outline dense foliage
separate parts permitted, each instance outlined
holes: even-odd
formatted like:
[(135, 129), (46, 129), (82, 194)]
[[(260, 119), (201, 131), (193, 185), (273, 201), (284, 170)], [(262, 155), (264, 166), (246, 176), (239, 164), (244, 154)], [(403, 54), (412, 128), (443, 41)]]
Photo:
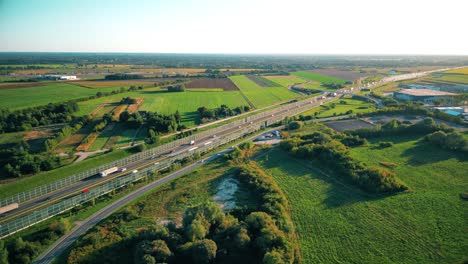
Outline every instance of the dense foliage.
[(167, 90), (170, 92), (184, 92), (186, 89), (184, 84), (180, 84), (176, 85), (171, 85), (167, 86)]
[(442, 131), (437, 131), (435, 132), (430, 134), (425, 137), (426, 140), (431, 143), (440, 146), (441, 148), (460, 151), (467, 152), (468, 152), (468, 140), (464, 138), (463, 134), (460, 133), (455, 131), (447, 133), (446, 133)]
[(210, 121), (224, 118), (244, 113), (250, 111), (250, 107), (248, 106), (240, 106), (233, 108), (235, 109), (231, 109), (226, 105), (221, 105), (220, 107), (212, 109), (209, 109), (203, 106), (198, 108), (197, 111), (199, 115), (200, 121), (201, 123), (205, 123)]
[(63, 123), (71, 121), (72, 117), (72, 113), (77, 112), (79, 109), (77, 102), (67, 102), (63, 103), (57, 103), (53, 104), (51, 103), (45, 106), (37, 107), (28, 109), (13, 111), (6, 109), (0, 109), (0, 133), (6, 132), (27, 131), (34, 127), (59, 123)]
[(143, 75), (133, 74), (126, 74), (118, 73), (116, 74), (106, 75), (105, 78), (107, 80), (124, 80), (139, 79), (143, 79), (144, 77)]
[[(389, 193), (403, 191), (409, 189), (397, 179), (395, 174), (387, 170), (378, 167), (368, 166), (350, 156), (346, 146), (342, 143), (345, 143), (351, 146), (365, 144), (365, 140), (362, 140), (358, 137), (349, 137), (338, 134), (331, 136), (323, 132), (317, 131), (311, 134), (300, 136), (294, 136), (280, 143), (282, 149), (287, 151), (298, 157), (313, 160), (318, 160), (320, 163), (328, 166), (337, 172), (337, 175), (340, 175), (358, 186), (365, 191), (376, 193)], [(338, 141), (339, 137), (342, 142)]]

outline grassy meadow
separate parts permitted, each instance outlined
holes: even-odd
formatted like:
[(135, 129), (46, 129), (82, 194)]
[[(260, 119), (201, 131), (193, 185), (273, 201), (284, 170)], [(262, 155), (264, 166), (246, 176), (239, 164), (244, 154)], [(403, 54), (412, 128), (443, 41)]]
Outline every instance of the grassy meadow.
[(259, 162), (274, 178), (283, 190), (291, 204), (293, 220), (298, 236), (304, 263), (463, 263), (467, 258), (468, 239), (466, 232), (468, 213), (467, 203), (460, 198), (460, 193), (467, 191), (466, 172), (468, 168), (467, 157), (419, 142), (417, 138), (385, 138), (381, 140), (395, 142), (391, 148), (379, 149), (372, 144), (366, 147), (360, 147), (350, 150), (353, 156), (369, 164), (378, 165), (379, 160), (398, 164), (393, 170), (413, 191), (390, 196), (376, 196), (365, 193), (345, 182), (331, 172), (321, 168), (320, 164), (295, 158), (277, 148), (264, 155)]
[(254, 106), (258, 108), (266, 106), (274, 103), (291, 99), (295, 98), (299, 96), (298, 94), (290, 91), (283, 87), (262, 87), (253, 82), (245, 76), (241, 75), (239, 76), (231, 76), (230, 78), (235, 84)]
[[(44, 105), (51, 103), (61, 102), (81, 98), (88, 97), (96, 94), (97, 90), (64, 83), (55, 83), (42, 86), (24, 88), (4, 89), (0, 89), (0, 107), (15, 110)], [(103, 88), (98, 91), (109, 92), (116, 88)]]
[(84, 115), (88, 114), (101, 105), (105, 103), (113, 104), (120, 101), (123, 97), (144, 98), (144, 103), (139, 109), (145, 111), (152, 111), (166, 114), (170, 114), (174, 113), (178, 110), (181, 114), (183, 124), (191, 126), (195, 125), (198, 117), (196, 111), (199, 107), (204, 106), (208, 108), (214, 108), (224, 104), (230, 107), (236, 107), (248, 104), (238, 91), (197, 91), (175, 92), (168, 92), (157, 88), (152, 89), (148, 89), (132, 92), (123, 93), (81, 102), (79, 104), (80, 110), (76, 115)]
[[(330, 117), (336, 115), (344, 115), (347, 111), (351, 110), (355, 113), (365, 113), (373, 111), (375, 107), (373, 103), (369, 103), (362, 100), (347, 98), (341, 99), (328, 103), (327, 103), (322, 106), (316, 107), (301, 114), (303, 115), (313, 115), (318, 111), (317, 118), (321, 118)], [(329, 107), (333, 104), (336, 106), (333, 108)], [(346, 102), (346, 104), (341, 104), (340, 101)]]

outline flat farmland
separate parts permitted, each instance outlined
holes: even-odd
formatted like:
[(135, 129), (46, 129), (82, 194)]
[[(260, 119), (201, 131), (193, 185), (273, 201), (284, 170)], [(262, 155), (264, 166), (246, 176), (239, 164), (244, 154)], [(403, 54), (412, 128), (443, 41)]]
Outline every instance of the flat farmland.
[(224, 90), (225, 91), (236, 91), (240, 90), (238, 88), (230, 79), (226, 78), (221, 78), (223, 79), (202, 79), (194, 80), (186, 84), (186, 88), (191, 89), (197, 89), (216, 88), (220, 88)]
[(278, 84), (262, 76), (254, 75), (245, 75), (247, 78), (254, 82), (258, 85), (262, 87), (278, 87)]
[(468, 213), (466, 201), (460, 200), (460, 193), (466, 192), (468, 185), (465, 178), (468, 167), (461, 154), (457, 154), (421, 143), (417, 139), (391, 138), (384, 138), (385, 141), (395, 141), (394, 146), (384, 149), (378, 149), (374, 143), (370, 146), (351, 149), (351, 155), (369, 164), (379, 166), (378, 162), (383, 161), (395, 163), (397, 167), (392, 169), (402, 181), (409, 185), (412, 191), (391, 196), (378, 196), (370, 195), (341, 180), (339, 176), (316, 163), (295, 158), (276, 148), (258, 163), (277, 181), (291, 204), (292, 219), (298, 234), (303, 263), (462, 263), (466, 260)]
[(264, 77), (276, 83), (280, 86), (284, 87), (288, 87), (290, 85), (295, 84), (299, 84), (307, 82), (308, 81), (304, 79), (293, 75), (290, 75), (286, 76), (266, 76)]
[(302, 78), (309, 80), (317, 81), (323, 83), (329, 84), (331, 83), (344, 84), (347, 80), (330, 76), (328, 76), (311, 72), (305, 71), (298, 71), (294, 72), (291, 72), (291, 74), (295, 75)]
[(356, 71), (352, 71), (348, 70), (349, 71), (329, 68), (330, 69), (316, 69), (311, 71), (311, 72), (322, 75), (326, 76), (330, 76), (333, 77), (350, 81), (354, 81), (359, 79), (360, 78), (364, 77), (369, 76), (369, 74), (361, 73)]
[(283, 87), (262, 87), (258, 85), (243, 75), (238, 76), (231, 76), (230, 78), (255, 107), (261, 107), (269, 105), (278, 102), (295, 98), (299, 96), (299, 94), (294, 93)]
[(113, 88), (128, 87), (133, 85), (136, 86), (149, 86), (147, 85), (153, 86), (153, 83), (148, 81), (138, 80), (126, 80), (108, 81), (102, 80), (104, 81), (93, 81), (89, 80), (91, 81), (76, 81), (68, 82), (69, 84), (81, 86), (89, 88), (106, 88), (115, 87)]
[(443, 73), (448, 73), (463, 74), (468, 75), (468, 66), (467, 68), (463, 68), (451, 70), (445, 72)]
[[(61, 102), (73, 99), (76, 99), (91, 96), (96, 94), (96, 90), (63, 83), (54, 83), (52, 84), (48, 84), (44, 86), (40, 86), (27, 88), (7, 89), (0, 89), (0, 107), (14, 110), (31, 107), (43, 105), (50, 103)], [(104, 88), (99, 91), (112, 91), (112, 89)]]
[(115, 103), (120, 101), (123, 97), (144, 98), (144, 101), (139, 110), (144, 111), (150, 111), (168, 114), (174, 113), (178, 110), (182, 117), (183, 124), (191, 126), (195, 125), (197, 121), (198, 115), (196, 111), (199, 107), (204, 106), (208, 108), (213, 108), (218, 107), (223, 104), (233, 107), (249, 105), (238, 91), (207, 91), (199, 92), (195, 91), (177, 92), (167, 92), (156, 88), (154, 89), (146, 89), (142, 91), (129, 92), (90, 100), (78, 103), (80, 110), (77, 115), (85, 115), (102, 104), (107, 103)]

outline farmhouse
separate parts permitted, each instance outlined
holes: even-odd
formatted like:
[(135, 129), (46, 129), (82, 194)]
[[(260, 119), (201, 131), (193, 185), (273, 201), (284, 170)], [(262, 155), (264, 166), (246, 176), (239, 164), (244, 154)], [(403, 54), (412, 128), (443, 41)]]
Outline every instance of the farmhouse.
[(431, 90), (427, 89), (403, 89), (399, 91), (393, 93), (394, 98), (407, 101), (420, 101), (426, 104), (433, 104), (437, 101), (444, 101), (446, 105), (453, 103), (453, 98), (459, 95), (452, 93), (448, 92)]

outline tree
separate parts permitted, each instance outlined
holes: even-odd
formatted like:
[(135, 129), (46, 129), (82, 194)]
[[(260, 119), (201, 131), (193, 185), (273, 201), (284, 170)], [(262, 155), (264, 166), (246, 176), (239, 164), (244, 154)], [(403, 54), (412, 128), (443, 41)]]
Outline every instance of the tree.
[(212, 262), (215, 259), (216, 255), (217, 247), (216, 243), (212, 240), (208, 239), (205, 239), (194, 242), (191, 248), (192, 250), (192, 260), (196, 263), (208, 263)]
[(158, 263), (165, 262), (172, 256), (172, 252), (171, 251), (164, 240), (155, 240), (151, 242), (152, 250), (152, 254), (155, 258)]
[(8, 264), (8, 252), (5, 246), (4, 241), (5, 240), (0, 240), (0, 264)]
[(288, 125), (288, 128), (292, 130), (299, 129), (303, 126), (303, 122), (299, 121), (292, 121), (294, 122), (290, 122)]
[(285, 264), (288, 263), (284, 261), (282, 256), (284, 255), (282, 254), (276, 250), (273, 250), (266, 253), (263, 258), (263, 263), (266, 264)]

